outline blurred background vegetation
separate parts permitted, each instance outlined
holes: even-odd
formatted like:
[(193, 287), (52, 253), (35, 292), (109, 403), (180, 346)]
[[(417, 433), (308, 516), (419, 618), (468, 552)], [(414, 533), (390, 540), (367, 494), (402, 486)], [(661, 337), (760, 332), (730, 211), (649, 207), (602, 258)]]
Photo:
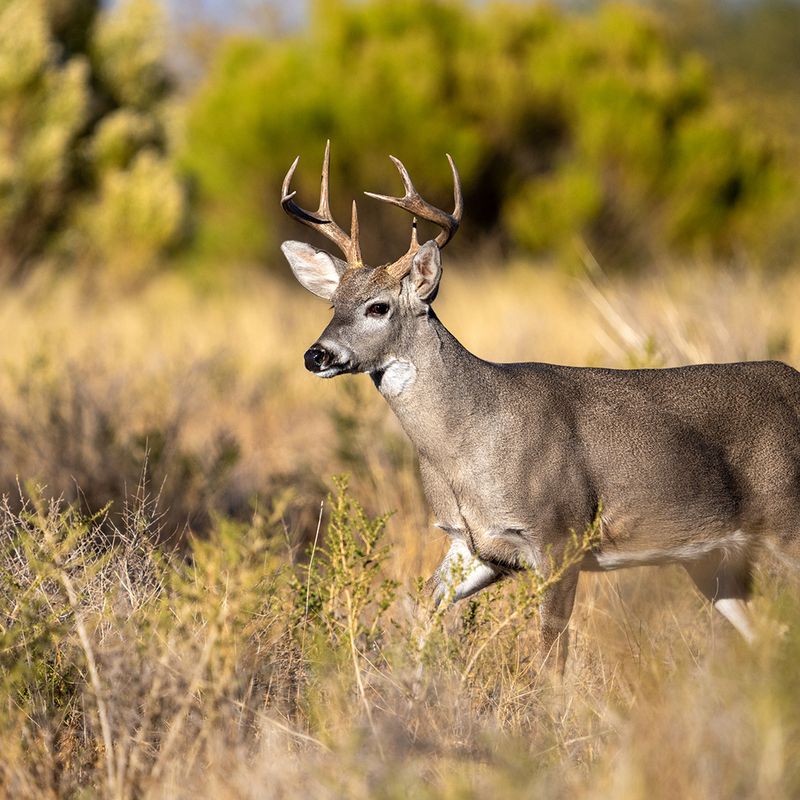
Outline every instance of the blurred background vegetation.
[(75, 265), (95, 262), (122, 274), (150, 268), (154, 259), (180, 243), (187, 219), (185, 177), (178, 174), (169, 128), (174, 86), (164, 63), (164, 16), (154, 3), (134, 1), (101, 15), (96, 0), (1, 0), (0, 5), (0, 268), (5, 276), (17, 276), (45, 255)]
[[(346, 219), (350, 201), (364, 190), (393, 192), (398, 181), (386, 154), (402, 157), (425, 195), (446, 207), (452, 200), (445, 152), (453, 153), (466, 190), (466, 219), (454, 252), (468, 253), (481, 243), (494, 253), (544, 256), (569, 270), (586, 247), (606, 269), (643, 270), (666, 259), (702, 257), (778, 270), (797, 263), (800, 247), (797, 210), (800, 205), (800, 4), (786, 0), (556, 4), (430, 0), (348, 2), (317, 0), (303, 9), (253, 2), (161, 5), (154, 0), (121, 0), (106, 7), (98, 0), (0, 0), (0, 272), (15, 278), (41, 262), (128, 278), (174, 263), (200, 270), (234, 262), (282, 270), (276, 251), (281, 237), (303, 235), (282, 216), (277, 202), (281, 178), (296, 153), (304, 157), (296, 178), (301, 198), (313, 204), (324, 140), (333, 139), (334, 212)], [(368, 258), (384, 261), (406, 242), (407, 220), (367, 199), (360, 204)]]

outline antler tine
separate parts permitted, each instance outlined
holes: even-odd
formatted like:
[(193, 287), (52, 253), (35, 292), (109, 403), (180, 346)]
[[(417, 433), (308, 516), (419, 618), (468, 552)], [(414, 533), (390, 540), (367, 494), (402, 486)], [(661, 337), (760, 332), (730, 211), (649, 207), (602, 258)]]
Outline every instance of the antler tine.
[(324, 154), (320, 188), (320, 202), (317, 214), (324, 218), (332, 221), (332, 216), (330, 208), (329, 189), (330, 159), (330, 140), (326, 140), (326, 145)]
[(330, 139), (326, 143), (321, 180), (319, 206), (315, 213), (310, 212), (300, 207), (294, 200), (297, 191), (290, 192), (291, 181), (299, 161), (299, 156), (294, 160), (283, 181), (281, 205), (286, 213), (293, 218), (317, 231), (336, 244), (345, 256), (348, 264), (352, 268), (363, 267), (359, 238), (359, 228), (356, 209), (354, 201), (350, 236), (335, 223), (331, 214), (329, 196), (330, 146)]
[(297, 156), (290, 167), (283, 181), (281, 204), (286, 213), (304, 223), (312, 227), (319, 225), (326, 224), (326, 220), (320, 219), (298, 206), (293, 200), (296, 194), (296, 191), (289, 192), (290, 184), (299, 161), (301, 157)]
[(351, 220), (351, 231), (350, 238), (352, 254), (352, 263), (358, 266), (363, 266), (360, 247), (360, 231), (358, 218), (356, 201), (354, 199), (352, 203)]
[[(463, 216), (464, 206), (464, 202), (461, 182), (459, 173), (453, 159), (448, 152), (446, 156), (451, 168), (454, 184), (454, 210), (452, 215), (456, 222), (456, 227), (451, 233), (450, 238), (455, 234)], [(443, 243), (440, 247), (444, 247)]]
[(399, 207), (420, 218), (431, 222), (442, 228), (435, 241), (440, 248), (444, 247), (450, 240), (458, 229), (463, 213), (463, 199), (460, 178), (452, 158), (447, 154), (448, 161), (452, 170), (454, 182), (454, 212), (450, 214), (432, 205), (423, 199), (415, 188), (407, 170), (401, 161), (393, 156), (389, 156), (401, 176), (405, 192), (403, 197), (396, 197), (368, 192), (364, 192), (370, 197)]

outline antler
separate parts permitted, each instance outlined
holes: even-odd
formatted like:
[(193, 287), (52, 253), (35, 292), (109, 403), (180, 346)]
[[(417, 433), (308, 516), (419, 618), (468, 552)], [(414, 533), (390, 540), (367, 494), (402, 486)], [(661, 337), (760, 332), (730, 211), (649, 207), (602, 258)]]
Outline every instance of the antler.
[(334, 222), (332, 217), (329, 200), (330, 139), (326, 144), (321, 181), (319, 209), (312, 213), (303, 209), (293, 201), (296, 191), (289, 192), (292, 178), (299, 161), (299, 156), (294, 160), (283, 181), (281, 205), (287, 214), (318, 232), (335, 243), (345, 256), (350, 268), (358, 268), (363, 266), (359, 238), (359, 227), (355, 200), (352, 207), (351, 229), (350, 236)]
[(406, 254), (386, 268), (388, 272), (398, 278), (402, 278), (410, 269), (414, 254), (418, 251), (420, 246), (417, 239), (417, 217), (432, 222), (443, 229), (434, 240), (441, 249), (448, 243), (458, 229), (463, 213), (463, 198), (459, 174), (451, 156), (446, 154), (452, 171), (454, 182), (454, 212), (450, 214), (426, 202), (414, 187), (407, 170), (400, 160), (391, 155), (390, 158), (400, 173), (405, 192), (404, 197), (395, 197), (366, 192), (368, 196), (399, 207), (414, 215), (412, 226), (411, 243)]

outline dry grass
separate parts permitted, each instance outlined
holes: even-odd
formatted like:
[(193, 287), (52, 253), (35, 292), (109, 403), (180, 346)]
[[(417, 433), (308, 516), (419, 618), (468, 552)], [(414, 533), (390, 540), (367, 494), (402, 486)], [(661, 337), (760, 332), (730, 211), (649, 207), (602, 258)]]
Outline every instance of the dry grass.
[[(131, 295), (86, 291), (71, 281), (20, 287), (0, 299), (0, 488), (7, 497), (0, 509), (0, 787), (7, 797), (501, 797), (513, 794), (582, 797), (794, 797), (800, 792), (800, 717), (796, 679), (800, 642), (798, 626), (750, 651), (708, 609), (679, 569), (646, 569), (582, 578), (573, 626), (574, 647), (563, 691), (540, 676), (535, 659), (535, 598), (523, 579), (498, 588), (442, 617), (421, 654), (413, 609), (417, 578), (429, 574), (446, 545), (430, 528), (411, 449), (382, 401), (363, 375), (322, 383), (302, 370), (301, 355), (328, 319), (325, 306), (295, 286), (250, 276), (204, 291), (167, 276)], [(575, 280), (519, 263), (507, 272), (448, 269), (438, 307), (441, 318), (468, 347), (486, 358), (627, 366), (775, 357), (800, 365), (800, 276), (773, 279), (695, 268), (627, 284)], [(800, 615), (794, 578), (766, 563), (759, 574), (758, 615), (766, 631)], [(350, 490), (328, 501), (310, 569), (306, 565), (332, 474), (350, 474)], [(384, 528), (376, 516), (393, 510)], [(182, 541), (180, 553), (162, 541)]]

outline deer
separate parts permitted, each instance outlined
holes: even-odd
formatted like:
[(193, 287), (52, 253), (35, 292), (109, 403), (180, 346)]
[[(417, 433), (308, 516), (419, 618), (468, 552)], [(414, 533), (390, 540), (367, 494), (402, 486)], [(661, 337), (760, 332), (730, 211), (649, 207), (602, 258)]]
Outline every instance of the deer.
[[(432, 309), (442, 279), (442, 251), (460, 227), (464, 206), (460, 176), (448, 153), (455, 188), (452, 214), (431, 205), (417, 192), (403, 163), (390, 155), (405, 188), (402, 197), (364, 192), (369, 197), (402, 209), (413, 216), (410, 247), (399, 259), (373, 268), (362, 261), (355, 200), (349, 235), (332, 220), (329, 197), (330, 140), (324, 154), (319, 207), (312, 212), (299, 207), (290, 186), (300, 157), (293, 162), (283, 181), (281, 204), (287, 215), (318, 232), (338, 247), (344, 260), (304, 242), (286, 241), (281, 247), (297, 280), (310, 292), (332, 303), (333, 318), (304, 355), (305, 368), (320, 378), (367, 372), (416, 449), (423, 489), (437, 526), (449, 535), (450, 548), (429, 582), (434, 603), (459, 601), (521, 570), (540, 569), (565, 552), (572, 533), (598, 522), (598, 539), (539, 599), (541, 658), (554, 660), (562, 674), (567, 657), (568, 628), (580, 572), (670, 564), (682, 565), (698, 589), (749, 643), (756, 633), (748, 603), (752, 595), (754, 563), (769, 541), (779, 551), (796, 551), (800, 542), (800, 373), (782, 361), (701, 364), (667, 368), (624, 369), (566, 366), (543, 363), (495, 363), (471, 354), (447, 329)], [(426, 220), (441, 229), (435, 239), (419, 244), (416, 220)]]

